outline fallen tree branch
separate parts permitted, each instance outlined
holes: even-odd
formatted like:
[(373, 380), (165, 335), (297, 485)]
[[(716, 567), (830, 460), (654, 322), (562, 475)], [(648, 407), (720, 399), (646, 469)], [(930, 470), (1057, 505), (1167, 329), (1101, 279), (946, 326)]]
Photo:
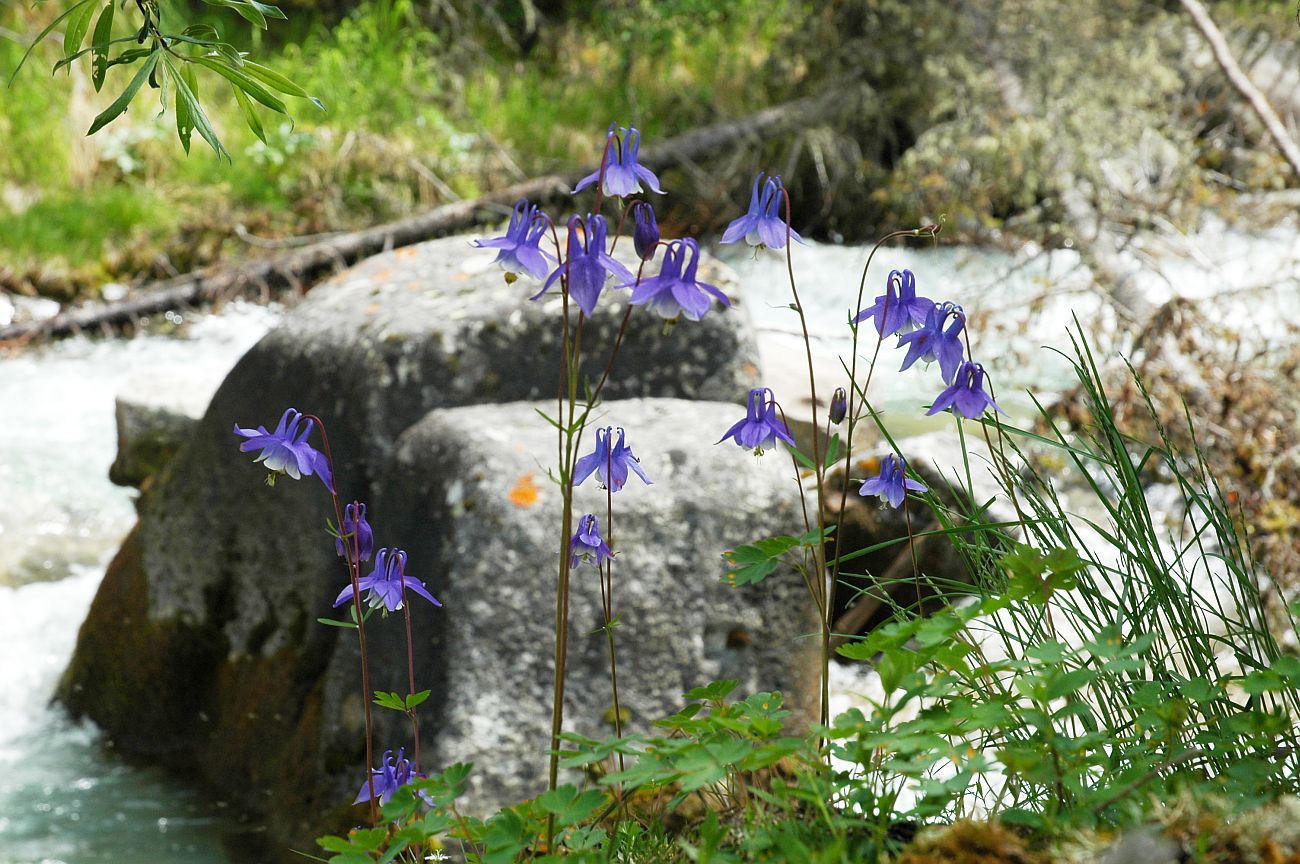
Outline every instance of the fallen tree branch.
[(1181, 0), (1182, 5), (1188, 12), (1208, 44), (1219, 66), (1231, 84), (1249, 103), (1295, 173), (1300, 177), (1300, 147), (1290, 135), (1284, 123), (1274, 110), (1264, 95), (1239, 66), (1224, 37), (1200, 0)]
[[(409, 218), (341, 235), (298, 249), (236, 265), (218, 265), (146, 286), (128, 299), (111, 304), (97, 303), (80, 306), (39, 322), (29, 322), (0, 328), (0, 344), (19, 345), (38, 339), (127, 324), (145, 316), (232, 298), (254, 287), (268, 291), (301, 290), (329, 274), (372, 255), (497, 221), (521, 197), (538, 204), (569, 195), (572, 186), (590, 170), (533, 178), (472, 200), (450, 203)], [(643, 160), (660, 171), (711, 159), (724, 148), (745, 140), (761, 140), (784, 130), (813, 121), (844, 100), (844, 81), (822, 94), (778, 105), (744, 118), (689, 131), (645, 150)]]

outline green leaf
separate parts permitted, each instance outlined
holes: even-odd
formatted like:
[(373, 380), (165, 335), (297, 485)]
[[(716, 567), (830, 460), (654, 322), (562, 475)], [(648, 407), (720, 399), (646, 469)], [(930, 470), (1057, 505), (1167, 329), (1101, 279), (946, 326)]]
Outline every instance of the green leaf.
[(230, 155), (219, 140), (206, 115), (199, 104), (195, 94), (181, 75), (177, 74), (175, 68), (170, 59), (163, 57), (164, 62), (170, 71), (177, 89), (177, 99), (184, 104), (196, 129), (219, 156), (230, 160)]
[(110, 106), (97, 116), (86, 134), (91, 136), (119, 116), (125, 111), (136, 94), (152, 73), (162, 55), (161, 49), (157, 49), (151, 52), (127, 87)]
[(231, 8), (247, 20), (264, 30), (268, 28), (265, 14), (259, 9), (244, 0), (203, 0), (209, 5)]
[(405, 700), (399, 693), (395, 692), (375, 691), (374, 703), (384, 708), (392, 710), (404, 712), (406, 709)]
[(739, 681), (732, 679), (723, 679), (711, 682), (706, 685), (692, 689), (683, 694), (683, 698), (687, 700), (716, 701), (723, 699), (739, 685)]
[(826, 468), (832, 467), (838, 460), (840, 453), (841, 441), (839, 433), (834, 433), (830, 440), (824, 462)]
[(407, 695), (404, 702), (406, 710), (413, 709), (428, 699), (432, 691), (427, 689), (416, 693)]
[(580, 794), (573, 785), (567, 784), (539, 796), (536, 801), (544, 810), (555, 815), (557, 824), (561, 827), (566, 827), (581, 821), (593, 813), (608, 800), (607, 794), (599, 790), (588, 790)]
[(252, 76), (273, 89), (284, 94), (307, 99), (322, 111), (326, 110), (323, 102), (283, 75), (267, 67), (249, 60), (244, 60), (244, 69)]
[(1066, 672), (1052, 680), (1048, 685), (1044, 694), (1047, 700), (1053, 700), (1075, 692), (1095, 679), (1098, 673), (1094, 670), (1089, 668), (1080, 668)]
[(267, 141), (263, 127), (254, 107), (243, 90), (237, 87), (232, 87), (233, 93), (244, 115), (246, 122), (250, 129), (264, 145)]
[(86, 6), (97, 0), (81, 0), (58, 16), (40, 32), (28, 47), (11, 75), (8, 83), (11, 87), (17, 75), (37, 45), (41, 42), (62, 22)]
[(69, 21), (68, 26), (65, 30), (63, 46), (65, 58), (75, 55), (80, 51), (81, 45), (89, 28), (90, 22), (97, 7), (92, 3), (84, 6)]
[(287, 115), (288, 111), (282, 100), (272, 94), (243, 70), (235, 68), (210, 57), (198, 57), (194, 61), (208, 68), (227, 79), (235, 89), (242, 90), (249, 96), (269, 108), (279, 113)]
[(108, 67), (108, 48), (111, 43), (111, 38), (114, 15), (115, 3), (110, 0), (101, 13), (95, 27), (92, 39), (93, 56), (92, 63), (92, 82), (97, 93), (101, 90)]
[(348, 629), (356, 629), (357, 625), (353, 622), (324, 618), (317, 618), (317, 622), (325, 625), (330, 626)]
[[(190, 142), (191, 134), (195, 127), (195, 121), (189, 103), (182, 98), (178, 85), (175, 103), (176, 123), (178, 135), (186, 153), (190, 153)], [(181, 68), (181, 73), (190, 89), (197, 96), (197, 83), (192, 68), (187, 64)]]

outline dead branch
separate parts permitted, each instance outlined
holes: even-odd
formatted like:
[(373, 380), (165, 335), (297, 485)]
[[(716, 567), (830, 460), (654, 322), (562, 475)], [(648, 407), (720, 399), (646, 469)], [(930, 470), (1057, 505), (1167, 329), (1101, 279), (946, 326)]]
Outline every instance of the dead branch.
[(1263, 94), (1239, 66), (1223, 35), (1200, 0), (1181, 0), (1182, 5), (1189, 13), (1211, 49), (1216, 61), (1233, 87), (1245, 98), (1257, 115), (1295, 173), (1300, 177), (1300, 147), (1287, 131), (1286, 127)]

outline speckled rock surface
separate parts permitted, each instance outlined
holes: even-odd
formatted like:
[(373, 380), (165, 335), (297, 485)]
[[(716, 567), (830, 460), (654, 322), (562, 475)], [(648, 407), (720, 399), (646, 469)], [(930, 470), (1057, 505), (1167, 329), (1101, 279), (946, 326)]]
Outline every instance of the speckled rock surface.
[[(540, 471), (556, 447), (549, 428), (530, 419), (545, 402), (435, 410), (402, 437), (375, 504), (408, 546), (413, 567), (446, 605), (440, 611), (418, 606), (419, 628), (435, 647), (428, 752), (432, 764), (475, 763), (468, 806), (478, 813), (532, 795), (545, 785), (550, 718), (555, 576), (558, 559), (556, 532), (562, 505), (559, 489)], [(788, 458), (778, 451), (759, 459), (731, 444), (713, 445), (739, 413), (735, 405), (653, 399), (605, 403), (602, 422), (623, 427), (653, 486), (633, 478), (614, 496), (615, 606), (621, 704), (631, 712), (635, 731), (648, 731), (648, 722), (682, 706), (681, 693), (719, 678), (737, 678), (744, 693), (776, 689), (805, 708), (815, 704), (815, 640), (798, 638), (817, 628), (805, 586), (795, 573), (780, 571), (759, 585), (735, 590), (719, 581), (726, 569), (719, 553), (746, 541), (794, 531), (801, 517)], [(565, 727), (601, 739), (614, 730), (602, 717), (612, 706), (597, 571), (587, 564), (573, 571)], [(595, 512), (607, 537), (606, 494), (592, 477), (575, 491), (575, 513)], [(355, 657), (336, 654), (339, 693), (352, 693)], [(509, 493), (532, 483), (538, 488), (536, 502), (522, 507)], [(398, 723), (386, 728), (400, 742), (409, 737)], [(327, 705), (327, 715), (346, 717), (346, 709)]]
[[(355, 669), (350, 632), (318, 625), (345, 577), (324, 527), (332, 512), (325, 486), (312, 478), (265, 487), (265, 471), (239, 452), (232, 426), (273, 425), (287, 405), (327, 419), (340, 493), (369, 503), (381, 543), (413, 544), (433, 526), (410, 520), (395, 534), (400, 515), (381, 504), (423, 477), (387, 473), (399, 436), (433, 409), (550, 396), (558, 382), (558, 300), (528, 301), (536, 282), (506, 284), (490, 257), (460, 236), (376, 256), (315, 290), (237, 364), (218, 390), (193, 435), (140, 499), (140, 524), (109, 569), (59, 694), (72, 713), (92, 717), (121, 749), (141, 755), (171, 754), (187, 773), (223, 790), (243, 793), (238, 803), (267, 815), (270, 836), (294, 840), (304, 849), (323, 826), (320, 815), (334, 813), (339, 826), (356, 817), (338, 804), (352, 799), (363, 758), (359, 737), (339, 730), (360, 714), (359, 686), (348, 704), (336, 704), (327, 669)], [(732, 400), (737, 413), (756, 372), (753, 331), (741, 303), (669, 329), (647, 315), (634, 315), (606, 397), (663, 396)], [(625, 308), (611, 301), (600, 309), (583, 336), (598, 375)], [(378, 661), (395, 669), (399, 639), (377, 638)], [(737, 292), (720, 268), (711, 265), (709, 278), (734, 297)], [(534, 413), (514, 420), (521, 430), (547, 427)], [(374, 685), (400, 689), (400, 676)], [(159, 676), (186, 687), (158, 687)]]

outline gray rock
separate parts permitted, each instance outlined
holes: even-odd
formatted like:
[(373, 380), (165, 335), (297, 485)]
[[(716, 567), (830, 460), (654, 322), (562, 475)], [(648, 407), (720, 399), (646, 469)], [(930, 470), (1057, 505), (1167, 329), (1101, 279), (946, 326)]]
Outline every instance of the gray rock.
[[(238, 451), (232, 425), (273, 425), (287, 405), (326, 418), (339, 487), (347, 497), (367, 501), (382, 542), (415, 547), (434, 536), (434, 527), (382, 502), (411, 501), (411, 513), (434, 513), (413, 491), (432, 480), (390, 468), (398, 437), (432, 410), (502, 400), (552, 397), (558, 378), (557, 300), (527, 301), (537, 283), (506, 285), (488, 254), (472, 249), (465, 238), (450, 238), (378, 256), (319, 287), (229, 373), (191, 437), (139, 501), (140, 523), (108, 570), (59, 693), (72, 713), (88, 715), (126, 752), (174, 758), (176, 765), (267, 817), (270, 835), (308, 845), (330, 814), (345, 828), (364, 755), (358, 736), (338, 731), (360, 713), (359, 686), (341, 692), (331, 684), (356, 671), (352, 634), (315, 623), (328, 612), (345, 573), (324, 530), (333, 512), (325, 487), (313, 478), (265, 488), (265, 472)], [(753, 334), (742, 308), (669, 329), (649, 315), (634, 314), (606, 396), (714, 397), (736, 401), (735, 416), (756, 371)], [(595, 377), (622, 319), (622, 308), (614, 301), (603, 305), (583, 334)], [(431, 653), (420, 660), (427, 687), (447, 689), (446, 665)], [(377, 636), (378, 668), (393, 669), (398, 643)], [(523, 430), (546, 426), (534, 413), (511, 420)], [(729, 293), (735, 289), (712, 264), (710, 278)], [(526, 645), (523, 650), (549, 658), (547, 646)], [(400, 690), (401, 677), (374, 684)], [(487, 608), (481, 603), (457, 615), (477, 615)], [(532, 669), (518, 655), (501, 661)], [(499, 549), (511, 548), (516, 538), (505, 536)]]
[[(545, 785), (554, 645), (554, 592), (562, 495), (541, 468), (554, 460), (555, 433), (535, 415), (547, 402), (435, 410), (402, 437), (374, 503), (386, 527), (407, 542), (414, 568), (446, 606), (438, 611), (417, 600), (418, 627), (431, 649), (427, 676), (437, 682), (430, 708), (429, 765), (475, 762), (468, 807), (482, 813), (531, 795)], [(736, 677), (742, 693), (781, 689), (797, 712), (815, 705), (815, 640), (798, 638), (816, 629), (811, 600), (796, 573), (780, 571), (758, 586), (735, 589), (724, 584), (721, 551), (763, 537), (803, 530), (789, 460), (779, 451), (759, 459), (731, 444), (713, 444), (742, 413), (735, 405), (655, 399), (607, 402), (601, 423), (622, 425), (653, 486), (633, 477), (613, 498), (616, 553), (614, 605), (621, 705), (631, 713), (633, 731), (649, 731), (648, 722), (680, 708), (682, 692), (719, 678)], [(614, 733), (604, 716), (612, 707), (597, 571), (585, 564), (573, 571), (565, 727), (599, 739)], [(347, 718), (346, 700), (357, 688), (354, 655), (337, 652), (327, 686), (326, 715), (341, 717), (340, 734), (354, 736), (359, 717)], [(575, 516), (593, 511), (607, 537), (606, 496), (592, 477), (575, 491)], [(511, 500), (510, 493), (521, 483), (537, 485), (537, 502), (527, 507)], [(393, 722), (385, 730), (402, 742), (410, 731)], [(400, 670), (400, 640), (389, 648)]]
[(1104, 851), (1097, 860), (1097, 864), (1178, 864), (1182, 859), (1181, 849), (1178, 843), (1161, 835), (1156, 829), (1144, 828), (1128, 832), (1121, 836)]
[(115, 460), (109, 470), (110, 480), (115, 484), (139, 488), (146, 479), (160, 472), (195, 430), (220, 382), (203, 373), (189, 370), (168, 370), (139, 375), (129, 380), (116, 397), (115, 414), (118, 446)]

